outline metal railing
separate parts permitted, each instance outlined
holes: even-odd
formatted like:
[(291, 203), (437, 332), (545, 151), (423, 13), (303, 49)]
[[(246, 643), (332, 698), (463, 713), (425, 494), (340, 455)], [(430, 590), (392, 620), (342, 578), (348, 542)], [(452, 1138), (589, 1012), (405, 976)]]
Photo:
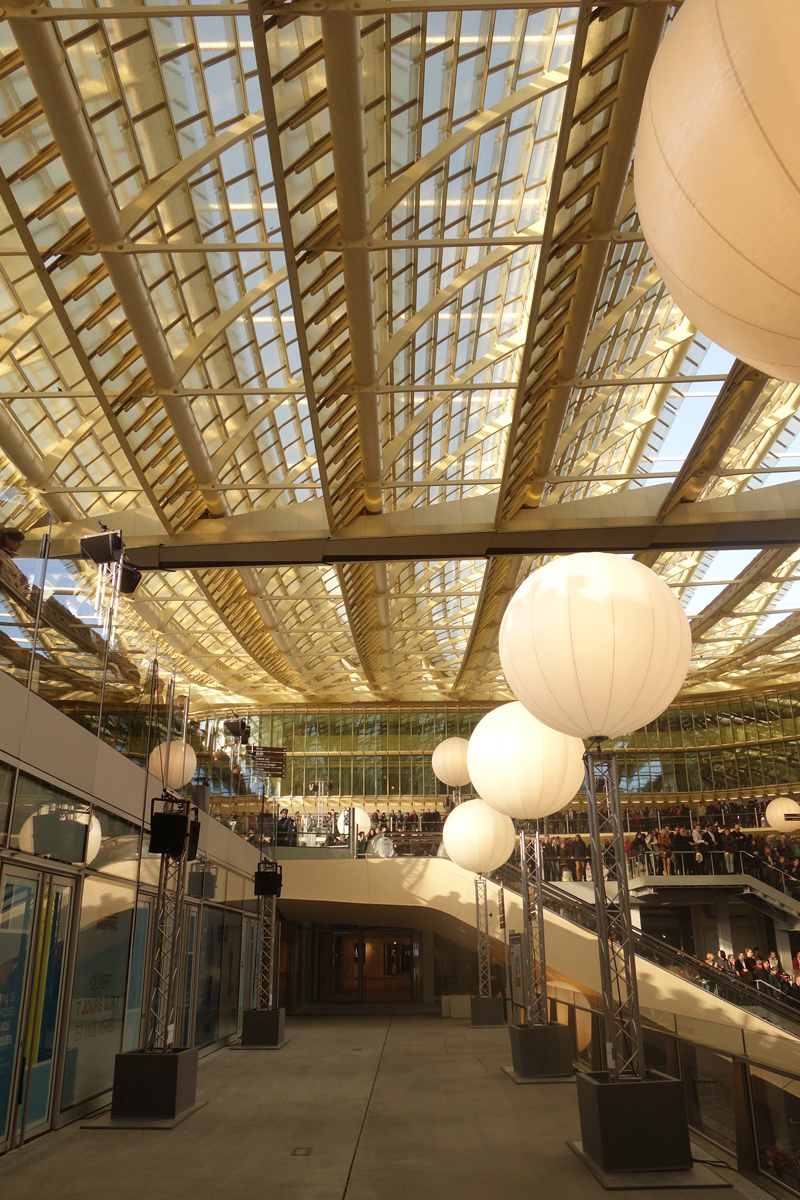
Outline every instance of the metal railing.
[[(758, 1007), (781, 1019), (781, 1023), (789, 1021), (800, 1025), (800, 1006), (788, 998), (778, 998), (771, 986), (756, 989), (753, 984), (743, 982), (660, 940), (639, 930), (634, 932), (636, 955), (672, 972), (691, 984), (712, 992), (720, 998), (739, 1007), (748, 1008)], [(597, 934), (595, 906), (566, 893), (553, 884), (543, 884), (542, 891), (545, 908), (571, 922)], [(518, 867), (510, 862), (494, 873), (494, 878), (505, 887), (521, 895), (520, 871)]]

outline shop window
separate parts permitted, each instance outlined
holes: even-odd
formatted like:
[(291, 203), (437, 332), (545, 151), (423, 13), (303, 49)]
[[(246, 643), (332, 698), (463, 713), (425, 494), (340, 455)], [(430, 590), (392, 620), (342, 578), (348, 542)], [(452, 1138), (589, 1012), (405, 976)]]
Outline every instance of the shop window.
[(112, 1087), (115, 1057), (122, 1047), (129, 951), (135, 887), (103, 877), (88, 876), (84, 881), (72, 999), (70, 1004), (62, 1106), (66, 1109), (108, 1090)]

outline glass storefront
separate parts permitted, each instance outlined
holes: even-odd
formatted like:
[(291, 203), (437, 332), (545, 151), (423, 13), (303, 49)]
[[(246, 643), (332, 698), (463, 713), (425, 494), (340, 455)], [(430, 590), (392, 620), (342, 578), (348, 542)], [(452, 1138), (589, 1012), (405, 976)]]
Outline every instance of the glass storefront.
[(4, 845), (8, 824), (15, 772), (9, 765), (0, 762), (0, 846)]
[(135, 887), (105, 878), (87, 876), (84, 882), (74, 980), (70, 1009), (62, 1105), (65, 1109), (106, 1091), (112, 1085), (115, 1056), (122, 1047), (129, 951), (135, 895)]

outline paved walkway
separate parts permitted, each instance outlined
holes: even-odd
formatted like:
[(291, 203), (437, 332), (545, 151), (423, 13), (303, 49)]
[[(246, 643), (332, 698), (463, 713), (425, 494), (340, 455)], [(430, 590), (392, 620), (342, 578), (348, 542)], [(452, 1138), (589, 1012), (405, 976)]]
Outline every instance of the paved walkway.
[[(210, 1103), (173, 1131), (88, 1131), (72, 1125), (0, 1160), (0, 1193), (18, 1200), (238, 1200), (498, 1200), (502, 1197), (533, 1197), (537, 1200), (593, 1200), (607, 1194), (566, 1146), (566, 1139), (580, 1137), (574, 1085), (516, 1086), (500, 1069), (510, 1061), (506, 1030), (472, 1030), (463, 1022), (433, 1017), (305, 1017), (287, 1021), (288, 1044), (279, 1052), (219, 1051), (200, 1062), (198, 1097)], [(720, 1200), (725, 1196), (762, 1200), (764, 1192), (726, 1170), (737, 1191), (696, 1190), (691, 1200)], [(657, 1200), (682, 1193), (626, 1191), (627, 1200)]]

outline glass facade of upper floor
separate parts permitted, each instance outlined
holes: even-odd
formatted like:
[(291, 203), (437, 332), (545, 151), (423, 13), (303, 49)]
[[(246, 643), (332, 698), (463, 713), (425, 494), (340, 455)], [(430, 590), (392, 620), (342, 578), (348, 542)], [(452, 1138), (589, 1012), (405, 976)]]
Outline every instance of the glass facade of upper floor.
[[(447, 736), (468, 737), (490, 705), (464, 705), (438, 707), (374, 705), (320, 707), (286, 706), (248, 715), (251, 744), (285, 748), (288, 754), (286, 779), (265, 781), (249, 764), (247, 755), (227, 735), (223, 724), (230, 714), (207, 714), (197, 722), (200, 774), (210, 782), (212, 795), (257, 794), (263, 785), (269, 794), (304, 800), (311, 796), (313, 782), (322, 778), (329, 784), (331, 797), (356, 798), (390, 805), (394, 801), (443, 799), (448, 790), (434, 776), (431, 765), (432, 750)], [(643, 729), (615, 740), (623, 797), (762, 795), (800, 783), (800, 692), (783, 692), (699, 697), (676, 704)], [(461, 792), (472, 794), (469, 785)]]

